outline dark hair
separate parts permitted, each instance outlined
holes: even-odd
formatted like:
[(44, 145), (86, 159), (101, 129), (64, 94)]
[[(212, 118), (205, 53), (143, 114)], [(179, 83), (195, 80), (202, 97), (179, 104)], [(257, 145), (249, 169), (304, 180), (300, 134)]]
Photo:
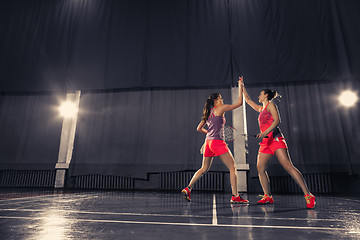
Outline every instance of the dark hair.
[(210, 97), (206, 100), (203, 110), (202, 121), (207, 121), (210, 114), (211, 107), (214, 106), (214, 101), (218, 98), (220, 94), (218, 93), (214, 93), (209, 96)]
[(277, 91), (273, 91), (269, 89), (265, 89), (261, 90), (264, 91), (264, 94), (268, 94), (268, 99), (269, 101), (273, 99), (280, 98), (281, 98), (281, 94), (280, 96)]

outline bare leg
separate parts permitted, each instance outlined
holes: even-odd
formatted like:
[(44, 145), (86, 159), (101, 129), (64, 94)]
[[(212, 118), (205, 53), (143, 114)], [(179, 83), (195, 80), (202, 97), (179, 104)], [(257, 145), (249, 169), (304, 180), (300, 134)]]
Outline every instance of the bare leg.
[(304, 194), (304, 195), (309, 194), (309, 191), (307, 186), (304, 180), (302, 175), (298, 169), (294, 167), (290, 159), (289, 153), (288, 153), (287, 149), (281, 148), (283, 149), (277, 149), (275, 152), (276, 155), (280, 163), (283, 167), (292, 177), (300, 187), (302, 190)]
[(213, 157), (203, 157), (202, 167), (194, 174), (188, 186), (189, 189), (191, 190), (196, 182), (210, 169), (213, 159)]
[(228, 152), (219, 156), (219, 157), (229, 170), (230, 174), (230, 180), (232, 191), (232, 196), (233, 194), (236, 198), (239, 194), (238, 195), (237, 184), (237, 172), (234, 159), (230, 151), (228, 151)]
[(270, 160), (272, 156), (271, 154), (259, 153), (261, 152), (258, 153), (257, 166), (258, 174), (260, 183), (262, 187), (264, 194), (271, 196), (270, 187), (270, 182), (266, 169)]

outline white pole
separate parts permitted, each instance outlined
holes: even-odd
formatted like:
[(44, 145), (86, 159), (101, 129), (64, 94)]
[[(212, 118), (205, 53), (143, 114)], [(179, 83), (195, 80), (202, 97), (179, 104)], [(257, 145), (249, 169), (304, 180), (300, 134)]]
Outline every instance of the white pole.
[[(71, 162), (74, 143), (75, 137), (76, 127), (78, 112), (72, 117), (64, 118), (63, 122), (58, 157), (58, 161), (55, 167), (56, 171), (55, 188), (64, 188), (65, 184), (65, 178), (66, 172), (69, 168), (70, 162)], [(66, 101), (72, 102), (78, 110), (80, 98), (81, 91), (72, 92), (68, 93), (67, 92)]]
[[(243, 105), (232, 112), (233, 127), (237, 129), (238, 135), (234, 142), (234, 157), (236, 165), (238, 177), (238, 192), (248, 192), (247, 183), (247, 173), (249, 170), (249, 166), (246, 162), (246, 147), (247, 137), (241, 134), (247, 134), (245, 101), (244, 101)], [(238, 98), (238, 94), (239, 90), (238, 87), (232, 87), (231, 91), (232, 97), (232, 101), (233, 103), (237, 102)]]

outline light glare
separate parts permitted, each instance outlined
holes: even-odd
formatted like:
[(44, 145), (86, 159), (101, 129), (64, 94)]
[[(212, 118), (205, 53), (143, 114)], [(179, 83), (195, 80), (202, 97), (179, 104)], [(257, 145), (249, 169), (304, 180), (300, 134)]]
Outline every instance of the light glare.
[(70, 102), (66, 101), (68, 102), (63, 102), (59, 108), (59, 109), (61, 116), (65, 117), (66, 118), (70, 118), (76, 116), (78, 110), (74, 103)]
[(353, 92), (349, 90), (342, 92), (339, 98), (340, 103), (346, 107), (349, 107), (354, 106), (358, 99), (357, 95)]

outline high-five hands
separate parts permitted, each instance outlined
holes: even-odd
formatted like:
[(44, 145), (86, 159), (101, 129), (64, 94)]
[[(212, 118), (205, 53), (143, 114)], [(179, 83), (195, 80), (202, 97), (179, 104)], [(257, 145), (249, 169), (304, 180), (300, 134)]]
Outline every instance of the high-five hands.
[(243, 80), (243, 76), (239, 76), (238, 85), (239, 87), (244, 85)]

